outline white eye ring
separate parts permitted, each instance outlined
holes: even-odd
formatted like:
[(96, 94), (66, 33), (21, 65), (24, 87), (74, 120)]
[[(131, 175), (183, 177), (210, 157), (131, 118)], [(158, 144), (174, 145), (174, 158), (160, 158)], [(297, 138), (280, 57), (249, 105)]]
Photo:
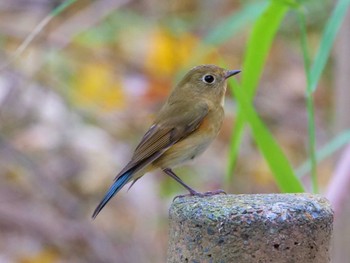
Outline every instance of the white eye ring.
[(203, 76), (202, 81), (208, 84), (211, 84), (215, 82), (215, 80), (216, 80), (214, 76), (210, 74), (207, 74)]

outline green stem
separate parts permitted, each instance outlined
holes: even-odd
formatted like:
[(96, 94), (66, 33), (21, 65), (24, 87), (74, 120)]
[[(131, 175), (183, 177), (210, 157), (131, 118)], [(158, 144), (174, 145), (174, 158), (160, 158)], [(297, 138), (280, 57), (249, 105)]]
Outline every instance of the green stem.
[(299, 9), (298, 12), (298, 18), (301, 34), (301, 45), (303, 54), (304, 66), (305, 71), (307, 80), (306, 99), (308, 118), (308, 146), (311, 164), (311, 171), (312, 193), (318, 193), (317, 168), (317, 164), (315, 150), (315, 129), (314, 110), (313, 95), (311, 83), (310, 59), (308, 50), (307, 37), (305, 17), (303, 11)]

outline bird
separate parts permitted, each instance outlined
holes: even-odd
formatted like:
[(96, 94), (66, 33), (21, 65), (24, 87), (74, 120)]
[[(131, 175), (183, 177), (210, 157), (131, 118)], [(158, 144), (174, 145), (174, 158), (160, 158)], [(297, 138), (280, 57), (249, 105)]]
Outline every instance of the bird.
[(167, 100), (156, 116), (154, 121), (137, 146), (130, 160), (115, 178), (113, 183), (101, 201), (93, 212), (92, 218), (95, 219), (100, 212), (110, 200), (114, 196), (128, 183), (132, 182), (129, 189), (145, 174), (153, 170), (160, 169), (167, 175), (174, 179), (189, 191), (189, 195), (196, 195), (201, 196), (205, 195), (216, 194), (216, 192), (208, 192), (204, 194), (196, 191), (185, 183), (173, 172), (173, 168), (192, 160), (205, 151), (218, 134), (224, 119), (224, 100), (227, 87), (227, 79), (241, 72), (240, 70), (227, 70), (215, 65), (207, 64), (197, 66), (191, 69), (174, 88), (171, 92)]

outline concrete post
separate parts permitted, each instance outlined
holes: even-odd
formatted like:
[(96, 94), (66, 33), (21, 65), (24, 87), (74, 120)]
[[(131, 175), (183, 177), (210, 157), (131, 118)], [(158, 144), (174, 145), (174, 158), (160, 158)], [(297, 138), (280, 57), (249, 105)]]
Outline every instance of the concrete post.
[(170, 209), (170, 231), (167, 263), (187, 263), (262, 263), (266, 262), (277, 263), (330, 263), (329, 252), (332, 231), (333, 215), (329, 202), (324, 198), (318, 195), (306, 194), (260, 194), (256, 195), (217, 195), (205, 198), (195, 197), (183, 197), (175, 200)]

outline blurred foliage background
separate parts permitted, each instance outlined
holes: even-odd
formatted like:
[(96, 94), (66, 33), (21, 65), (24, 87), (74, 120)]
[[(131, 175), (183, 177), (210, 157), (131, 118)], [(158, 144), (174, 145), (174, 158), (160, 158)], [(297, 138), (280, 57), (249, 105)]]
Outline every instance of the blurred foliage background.
[[(349, 141), (350, 101), (348, 86), (350, 73), (350, 14), (342, 22), (350, 1), (269, 1), (246, 1), (208, 0), (196, 1), (66, 0), (1, 0), (0, 5), (0, 258), (0, 262), (165, 262), (167, 246), (167, 210), (174, 196), (186, 192), (183, 188), (160, 172), (146, 175), (128, 192), (124, 190), (112, 200), (95, 221), (90, 220), (92, 212), (109, 186), (116, 173), (127, 163), (135, 147), (176, 82), (191, 67), (206, 63), (216, 64), (233, 69), (243, 68), (242, 84), (232, 83), (226, 99), (226, 118), (218, 139), (195, 163), (176, 169), (183, 180), (201, 192), (221, 188), (230, 193), (265, 193), (298, 190), (299, 177), (306, 191), (318, 190), (333, 202), (336, 214), (333, 262), (346, 262), (349, 257), (350, 229), (346, 219), (350, 214), (349, 200), (350, 152), (346, 147)], [(321, 66), (321, 74), (318, 78), (312, 67), (314, 61)], [(237, 122), (241, 127), (241, 133), (231, 133)], [(333, 48), (332, 32), (336, 34), (343, 23)], [(250, 98), (244, 96), (244, 88), (250, 85)], [(313, 170), (318, 180), (313, 184), (309, 173)], [(313, 80), (317, 82), (313, 91), (307, 92)], [(284, 162), (275, 168), (269, 161)], [(311, 158), (314, 169), (305, 161)], [(251, 98), (255, 107), (249, 107)]]

